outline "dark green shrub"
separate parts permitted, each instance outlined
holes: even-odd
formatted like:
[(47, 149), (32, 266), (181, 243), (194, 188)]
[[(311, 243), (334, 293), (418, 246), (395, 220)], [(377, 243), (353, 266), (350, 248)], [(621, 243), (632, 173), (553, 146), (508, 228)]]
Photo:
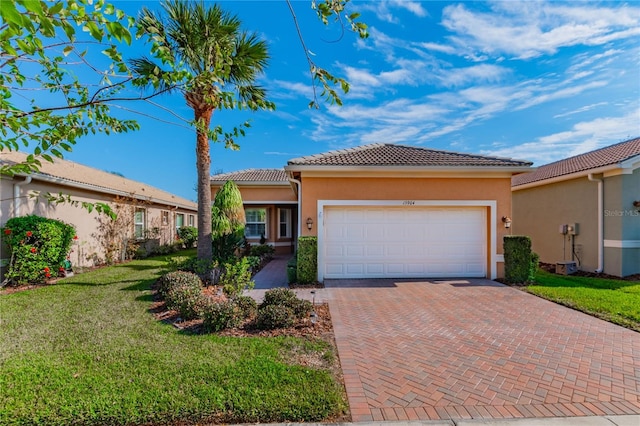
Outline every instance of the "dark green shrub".
[(513, 284), (521, 284), (529, 282), (533, 279), (537, 266), (538, 257), (531, 250), (531, 239), (527, 236), (504, 236), (504, 254), (505, 282)]
[(256, 327), (260, 329), (266, 329), (287, 328), (293, 326), (295, 323), (295, 315), (292, 309), (283, 305), (267, 305), (259, 309), (256, 320)]
[(182, 245), (187, 249), (193, 247), (197, 240), (198, 231), (196, 227), (190, 226), (183, 226), (178, 228), (177, 232), (179, 237), (182, 241)]
[(167, 293), (165, 297), (167, 308), (178, 311), (181, 318), (187, 320), (198, 318), (202, 313), (204, 308), (207, 304), (208, 298), (203, 292), (199, 282), (197, 286), (193, 283), (187, 283), (171, 288)]
[(232, 263), (225, 263), (218, 284), (222, 287), (225, 294), (229, 297), (236, 297), (242, 295), (243, 290), (253, 288), (254, 283), (251, 279), (252, 275), (249, 261), (245, 257)]
[(275, 254), (275, 250), (272, 246), (267, 244), (261, 243), (262, 244), (258, 245), (251, 246), (250, 251), (250, 255), (259, 257), (270, 258)]
[(287, 266), (287, 279), (289, 284), (296, 283), (297, 281), (297, 256), (294, 256), (288, 261)]
[(260, 306), (259, 311), (269, 306), (284, 306), (290, 309), (296, 318), (301, 319), (307, 316), (313, 309), (313, 305), (308, 301), (299, 299), (292, 290), (285, 288), (277, 288), (266, 291), (264, 299)]
[(255, 317), (257, 313), (258, 308), (257, 303), (252, 297), (248, 296), (239, 296), (232, 300), (237, 305), (241, 312), (242, 317), (245, 319), (250, 319)]
[(191, 272), (181, 271), (174, 271), (163, 275), (158, 281), (157, 292), (165, 299), (168, 293), (168, 292), (174, 288), (182, 286), (197, 287), (202, 291), (202, 283), (199, 277), (195, 274)]
[(230, 328), (236, 327), (241, 323), (242, 317), (242, 312), (240, 307), (235, 303), (231, 301), (219, 302), (211, 302), (211, 301), (204, 306), (202, 311), (203, 325), (204, 329), (209, 332), (215, 332)]
[(16, 284), (37, 283), (53, 276), (57, 276), (57, 272), (67, 258), (72, 243), (75, 237), (75, 227), (57, 220), (32, 215), (9, 219), (3, 228), (0, 228), (2, 238), (9, 248), (11, 253), (11, 259), (6, 275), (7, 280)]
[(301, 284), (307, 284), (315, 282), (317, 279), (317, 237), (313, 236), (308, 236), (306, 237), (300, 237), (298, 241), (297, 268), (297, 281)]
[(531, 254), (531, 259), (529, 277), (528, 281), (532, 283), (535, 279), (535, 277), (539, 267), (539, 256), (537, 253), (533, 252)]

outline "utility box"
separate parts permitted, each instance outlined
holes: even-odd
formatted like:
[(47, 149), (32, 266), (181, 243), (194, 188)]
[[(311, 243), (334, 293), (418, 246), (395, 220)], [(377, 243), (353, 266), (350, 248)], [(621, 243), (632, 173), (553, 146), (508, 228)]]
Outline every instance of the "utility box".
[(569, 223), (571, 224), (567, 224), (567, 233), (570, 235), (579, 235), (579, 224), (577, 223)]
[(556, 274), (567, 275), (574, 274), (577, 270), (577, 262), (575, 261), (563, 261), (561, 262), (557, 262), (556, 265)]

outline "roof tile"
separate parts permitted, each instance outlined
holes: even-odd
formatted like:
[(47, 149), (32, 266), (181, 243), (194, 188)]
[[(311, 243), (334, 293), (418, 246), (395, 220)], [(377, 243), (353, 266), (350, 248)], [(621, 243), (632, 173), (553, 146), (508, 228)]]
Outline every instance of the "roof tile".
[(332, 151), (326, 153), (302, 157), (289, 160), (288, 165), (342, 166), (414, 166), (437, 167), (506, 167), (531, 166), (531, 162), (517, 160), (505, 158), (485, 156), (394, 144), (379, 143), (348, 149)]
[(612, 145), (545, 165), (539, 167), (534, 172), (517, 175), (512, 178), (512, 185), (513, 187), (580, 172), (594, 169), (619, 163), (635, 156), (640, 155), (640, 138), (637, 138)]
[(211, 182), (214, 183), (218, 182), (223, 183), (229, 180), (236, 182), (266, 182), (264, 183), (273, 182), (289, 182), (286, 173), (283, 169), (246, 169), (244, 170), (214, 175), (211, 178)]

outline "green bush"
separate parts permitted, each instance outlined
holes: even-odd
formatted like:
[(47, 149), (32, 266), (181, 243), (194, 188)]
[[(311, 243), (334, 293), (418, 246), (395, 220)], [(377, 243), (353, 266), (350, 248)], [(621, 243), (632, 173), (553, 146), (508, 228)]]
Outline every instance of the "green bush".
[(238, 296), (233, 300), (240, 310), (243, 318), (246, 319), (250, 319), (255, 317), (257, 313), (258, 308), (257, 303), (252, 297), (248, 296)]
[(269, 258), (273, 256), (275, 253), (275, 248), (270, 245), (262, 243), (263, 244), (252, 246), (250, 248), (250, 256), (253, 256)]
[(531, 251), (531, 239), (527, 236), (504, 236), (504, 254), (505, 282), (513, 284), (520, 284), (530, 282), (533, 280), (538, 264), (538, 255)]
[(313, 309), (313, 305), (308, 301), (299, 299), (292, 290), (285, 288), (277, 288), (266, 291), (264, 299), (260, 306), (259, 311), (270, 306), (283, 306), (289, 308), (293, 313), (295, 318), (301, 319), (307, 316)]
[(306, 237), (300, 237), (298, 241), (297, 268), (297, 281), (301, 284), (307, 284), (315, 282), (317, 279), (317, 237), (313, 236), (308, 236)]
[(259, 309), (256, 320), (256, 327), (260, 329), (266, 329), (287, 328), (293, 326), (295, 323), (295, 315), (292, 309), (287, 306), (281, 305), (267, 305)]
[(5, 279), (15, 284), (36, 283), (42, 282), (46, 279), (57, 275), (59, 269), (66, 260), (76, 233), (74, 227), (61, 221), (32, 215), (9, 219), (3, 228), (0, 228), (2, 238), (9, 248), (11, 253), (11, 259)]
[(197, 287), (202, 289), (202, 283), (199, 277), (195, 273), (184, 271), (174, 271), (162, 275), (158, 281), (157, 292), (165, 299), (170, 290), (180, 286)]
[(287, 266), (287, 279), (289, 284), (296, 283), (297, 281), (297, 256), (294, 256), (288, 261)]
[(260, 258), (261, 257), (253, 256), (247, 256), (245, 257), (244, 257), (249, 264), (249, 266), (252, 272), (253, 273), (257, 272), (262, 262)]
[(177, 232), (179, 237), (182, 241), (184, 248), (188, 249), (193, 247), (197, 240), (198, 232), (196, 227), (190, 226), (183, 226), (178, 228)]
[(251, 279), (252, 276), (250, 263), (245, 257), (234, 262), (225, 263), (218, 284), (222, 287), (225, 294), (229, 297), (236, 297), (241, 295), (245, 289), (252, 289), (255, 284)]
[(242, 315), (241, 308), (235, 303), (231, 301), (219, 302), (210, 302), (204, 305), (202, 312), (203, 324), (204, 329), (209, 332), (217, 332), (226, 329), (236, 327), (241, 323)]
[(203, 292), (200, 283), (196, 284), (192, 282), (187, 284), (187, 283), (171, 288), (167, 293), (165, 297), (167, 308), (172, 309), (177, 311), (182, 319), (189, 320), (200, 317), (209, 299)]

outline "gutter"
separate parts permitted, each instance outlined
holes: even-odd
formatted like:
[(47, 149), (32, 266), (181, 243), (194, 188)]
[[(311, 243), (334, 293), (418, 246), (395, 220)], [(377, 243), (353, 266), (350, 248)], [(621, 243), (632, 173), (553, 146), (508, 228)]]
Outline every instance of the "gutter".
[(20, 187), (21, 186), (29, 184), (33, 180), (31, 175), (26, 176), (24, 181), (13, 184), (13, 189), (14, 211), (14, 217), (20, 216), (21, 199), (20, 192), (21, 192)]
[(600, 273), (603, 271), (604, 251), (604, 236), (603, 227), (604, 223), (603, 200), (603, 178), (595, 178), (593, 173), (588, 173), (588, 180), (592, 182), (597, 182), (598, 186), (597, 193), (598, 191), (598, 267), (595, 273)]
[(298, 205), (297, 212), (297, 237), (300, 238), (301, 234), (301, 181), (290, 177), (288, 182), (295, 183), (297, 187), (297, 192), (296, 190), (298, 202), (297, 200)]

